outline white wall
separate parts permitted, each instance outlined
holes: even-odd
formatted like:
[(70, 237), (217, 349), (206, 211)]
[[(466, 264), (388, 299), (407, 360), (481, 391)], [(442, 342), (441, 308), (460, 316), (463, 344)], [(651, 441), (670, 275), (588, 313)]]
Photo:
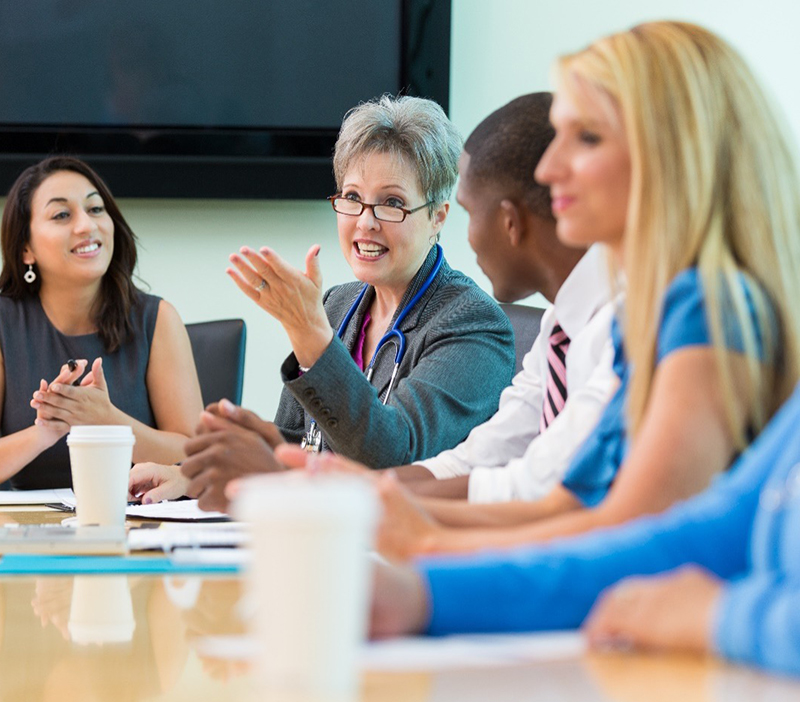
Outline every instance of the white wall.
[[(728, 0), (516, 0), (453, 0), (451, 117), (465, 136), (488, 113), (520, 94), (549, 88), (549, 66), (554, 56), (581, 48), (597, 37), (647, 19), (689, 19), (714, 29), (740, 49), (779, 99), (796, 133), (800, 132), (800, 90), (795, 71), (800, 62), (800, 44), (796, 37), (800, 22), (800, 7), (785, 0), (733, 3)], [(139, 272), (154, 292), (173, 302), (186, 322), (229, 317), (245, 317), (248, 327), (244, 404), (271, 418), (280, 390), (278, 368), (289, 349), (280, 326), (246, 299), (224, 275), (228, 254), (242, 245), (269, 245), (294, 264), (301, 265), (305, 251), (314, 243), (322, 243), (321, 261), (326, 286), (349, 280), (349, 272), (339, 254), (333, 213), (327, 202), (285, 201), (198, 201), (122, 200), (122, 208), (142, 242)], [(472, 276), (489, 291), (488, 282), (476, 266), (466, 243), (466, 217), (455, 204), (442, 236), (449, 262)]]

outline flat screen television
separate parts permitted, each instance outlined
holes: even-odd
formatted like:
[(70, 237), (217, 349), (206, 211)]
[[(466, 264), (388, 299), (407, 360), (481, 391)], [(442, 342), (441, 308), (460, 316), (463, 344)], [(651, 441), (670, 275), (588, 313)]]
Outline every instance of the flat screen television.
[(124, 0), (29, 0), (0, 4), (0, 192), (6, 192), (22, 168), (50, 154), (65, 153), (84, 158), (98, 170), (118, 197), (317, 198), (334, 193), (331, 152), (345, 111), (361, 102), (385, 93), (430, 97), (448, 109), (451, 0)]

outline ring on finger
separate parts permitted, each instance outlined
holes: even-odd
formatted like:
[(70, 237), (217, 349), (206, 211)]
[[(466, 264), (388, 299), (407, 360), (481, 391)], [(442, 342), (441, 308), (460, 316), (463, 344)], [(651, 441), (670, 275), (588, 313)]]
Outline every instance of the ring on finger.
[(259, 292), (263, 291), (267, 286), (267, 284), (266, 280), (262, 278), (259, 283), (255, 286), (255, 290)]

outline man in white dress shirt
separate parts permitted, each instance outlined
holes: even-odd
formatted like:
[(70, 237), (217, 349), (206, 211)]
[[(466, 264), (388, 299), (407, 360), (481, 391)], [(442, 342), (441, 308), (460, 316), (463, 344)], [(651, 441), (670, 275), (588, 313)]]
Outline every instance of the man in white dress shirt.
[[(501, 396), (498, 412), (489, 420), (475, 428), (461, 444), (426, 461), (396, 469), (397, 475), (417, 494), (490, 502), (539, 499), (561, 480), (574, 453), (589, 433), (619, 383), (612, 369), (613, 351), (610, 340), (610, 326), (613, 313), (605, 255), (597, 246), (584, 253), (561, 245), (556, 236), (548, 189), (535, 183), (532, 173), (554, 133), (548, 119), (551, 96), (547, 93), (536, 93), (515, 99), (486, 118), (467, 139), (461, 160), (457, 200), (470, 214), (469, 240), (481, 268), (491, 280), (497, 300), (511, 302), (538, 292), (554, 304), (543, 315), (538, 338), (523, 360), (523, 368)], [(565, 403), (543, 431), (541, 426), (549, 373), (554, 373), (548, 362), (549, 339), (556, 323), (563, 330), (568, 344), (560, 373), (566, 380)]]

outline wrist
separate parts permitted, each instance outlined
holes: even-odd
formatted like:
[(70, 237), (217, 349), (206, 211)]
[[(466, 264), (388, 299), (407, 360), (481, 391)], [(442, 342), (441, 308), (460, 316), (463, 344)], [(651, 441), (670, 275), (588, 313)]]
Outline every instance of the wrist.
[(333, 338), (333, 330), (328, 325), (327, 329), (315, 329), (310, 331), (300, 332), (293, 331), (288, 333), (291, 346), (299, 366), (303, 372), (308, 372), (314, 364), (323, 354), (330, 344)]
[(58, 427), (58, 423), (53, 420), (43, 420), (49, 422), (45, 425), (41, 425), (35, 422), (32, 428), (36, 451), (41, 452), (51, 447), (61, 438), (69, 432), (69, 426)]

